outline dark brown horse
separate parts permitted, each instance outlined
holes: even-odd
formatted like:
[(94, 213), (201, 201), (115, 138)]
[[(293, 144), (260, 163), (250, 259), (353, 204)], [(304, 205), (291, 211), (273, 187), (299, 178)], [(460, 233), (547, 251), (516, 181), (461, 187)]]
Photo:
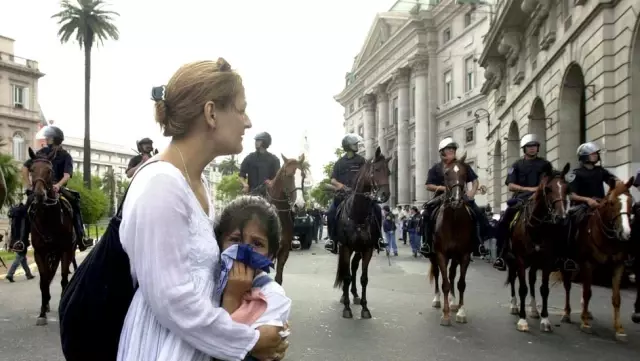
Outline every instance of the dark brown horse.
[[(620, 310), (621, 300), (620, 289), (625, 263), (628, 257), (631, 234), (631, 222), (630, 218), (633, 199), (629, 191), (634, 181), (634, 176), (626, 183), (611, 181), (609, 185), (609, 190), (596, 209), (591, 210), (577, 226), (577, 245), (578, 255), (577, 260), (580, 266), (583, 292), (582, 299), (581, 329), (586, 332), (591, 332), (589, 305), (592, 294), (591, 288), (593, 277), (593, 270), (597, 264), (612, 267), (612, 298), (614, 326), (616, 339), (620, 341), (626, 341), (627, 336), (620, 322)], [(563, 280), (565, 291), (565, 311), (562, 322), (570, 322), (571, 309), (570, 304), (571, 275), (563, 271)]]
[[(517, 330), (525, 332), (529, 330), (525, 308), (526, 297), (529, 290), (527, 286), (526, 272), (529, 267), (528, 278), (531, 298), (530, 305), (530, 317), (535, 318), (540, 318), (540, 329), (544, 332), (552, 332), (552, 327), (548, 317), (548, 309), (549, 283), (551, 274), (555, 269), (559, 242), (566, 242), (562, 237), (566, 232), (565, 220), (569, 210), (568, 187), (564, 177), (571, 170), (568, 162), (561, 172), (553, 170), (551, 166), (543, 170), (542, 180), (536, 191), (525, 203), (513, 223), (511, 234), (511, 247), (513, 251), (514, 259), (508, 261), (509, 272), (507, 282), (511, 287), (511, 314), (518, 314)], [(535, 298), (536, 276), (538, 269), (542, 271), (540, 294), (542, 298), (542, 308), (539, 314)], [(520, 302), (518, 307), (515, 295), (515, 280), (517, 276), (518, 281)]]
[[(475, 242), (475, 222), (470, 208), (465, 200), (467, 182), (468, 166), (465, 162), (466, 154), (459, 159), (455, 160), (443, 169), (446, 190), (443, 196), (442, 204), (434, 214), (435, 219), (434, 238), (434, 255), (430, 257), (430, 282), (435, 281), (435, 296), (432, 306), (440, 309), (439, 275), (442, 274), (442, 291), (444, 295), (444, 305), (442, 309), (441, 326), (451, 326), (450, 311), (457, 312), (456, 321), (462, 323), (468, 322), (464, 306), (464, 292), (466, 288), (466, 275), (470, 262)], [(458, 265), (460, 265), (460, 277), (457, 285), (459, 293), (459, 304), (455, 305), (455, 291), (452, 285), (454, 284)], [(450, 267), (447, 272), (447, 267), (451, 261)]]
[(296, 200), (298, 190), (304, 191), (303, 184), (299, 187), (295, 187), (295, 174), (298, 169), (302, 172), (303, 177), (302, 184), (304, 182), (304, 164), (305, 158), (303, 154), (297, 159), (289, 159), (282, 155), (283, 165), (277, 173), (271, 185), (267, 187), (267, 199), (277, 208), (282, 228), (282, 232), (280, 242), (280, 246), (277, 255), (276, 272), (275, 281), (282, 286), (284, 267), (288, 259), (293, 239), (293, 206)]
[[(373, 159), (367, 161), (360, 169), (356, 177), (354, 189), (346, 197), (337, 209), (336, 235), (340, 241), (337, 271), (334, 284), (335, 288), (342, 288), (342, 294), (340, 302), (344, 304), (343, 318), (352, 318), (353, 316), (350, 306), (349, 292), (350, 286), (354, 299), (354, 304), (361, 304), (361, 317), (365, 319), (371, 318), (371, 314), (367, 306), (368, 267), (374, 250), (378, 248), (381, 237), (381, 216), (380, 210), (376, 205), (376, 201), (385, 202), (389, 196), (389, 177), (390, 173), (388, 165), (389, 159), (382, 155), (379, 146)], [(360, 261), (362, 261), (362, 273), (361, 278), (362, 298), (359, 297), (355, 280)]]
[[(640, 323), (640, 203), (636, 203), (633, 208), (634, 210), (634, 218), (632, 226), (631, 239), (633, 268), (633, 272), (635, 276), (636, 292), (636, 300), (634, 306), (634, 311), (632, 315), (632, 321), (635, 323)], [(635, 182), (638, 182), (637, 178)]]
[[(34, 251), (34, 256), (40, 277), (40, 287), (42, 300), (40, 313), (37, 320), (37, 325), (47, 325), (46, 315), (50, 310), (49, 302), (51, 298), (50, 289), (51, 282), (56, 273), (59, 264), (61, 263), (61, 284), (63, 291), (67, 287), (70, 270), (70, 265), (74, 257), (75, 247), (74, 239), (75, 235), (73, 224), (73, 214), (71, 204), (67, 200), (55, 193), (53, 189), (53, 170), (50, 158), (37, 157), (29, 147), (29, 155), (33, 162), (30, 168), (34, 199), (27, 213), (31, 226), (31, 240)], [(55, 156), (52, 152), (51, 159)]]

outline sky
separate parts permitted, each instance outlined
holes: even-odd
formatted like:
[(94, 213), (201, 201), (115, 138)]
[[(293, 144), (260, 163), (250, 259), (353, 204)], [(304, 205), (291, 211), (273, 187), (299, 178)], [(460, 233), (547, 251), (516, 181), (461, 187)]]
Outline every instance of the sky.
[[(154, 1), (148, 0), (107, 0), (108, 8), (119, 13), (116, 24), (120, 31), (120, 41), (110, 41), (93, 51), (91, 93), (91, 139), (135, 147), (135, 140), (149, 136), (162, 149), (170, 140), (163, 137), (153, 118), (153, 104), (149, 96), (152, 86), (165, 84), (180, 66), (189, 62), (223, 57), (242, 75), (249, 105), (247, 111), (254, 125), (245, 135), (243, 156), (253, 150), (253, 135), (267, 130), (273, 137), (272, 153), (292, 158), (302, 153), (302, 138), (307, 132), (310, 148), (310, 165), (317, 182), (322, 176), (322, 166), (335, 158), (333, 150), (339, 146), (343, 133), (343, 108), (332, 98), (344, 88), (344, 76), (351, 68), (354, 58), (361, 49), (376, 13), (387, 11), (395, 0), (326, 0), (313, 2), (296, 0), (255, 0), (233, 1), (207, 0)], [(54, 0), (0, 0), (0, 34), (15, 39), (15, 55), (39, 61), (40, 70), (46, 74), (39, 82), (39, 102), (47, 119), (53, 119), (68, 136), (82, 137), (84, 133), (84, 56), (77, 43), (60, 44), (57, 34), (58, 26), (51, 16), (59, 10), (59, 2)]]

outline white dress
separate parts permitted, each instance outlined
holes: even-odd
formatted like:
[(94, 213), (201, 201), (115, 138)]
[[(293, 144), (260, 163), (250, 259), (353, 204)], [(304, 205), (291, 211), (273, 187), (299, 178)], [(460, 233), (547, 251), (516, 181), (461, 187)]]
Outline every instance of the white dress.
[(127, 313), (119, 344), (117, 361), (205, 361), (212, 357), (221, 360), (243, 360), (259, 339), (259, 332), (245, 325), (233, 322), (228, 314), (213, 297), (220, 265), (220, 251), (213, 233), (213, 214), (206, 214), (180, 171), (168, 162), (156, 162), (143, 168), (132, 183), (123, 206), (123, 217), (119, 231), (122, 244), (131, 261), (131, 272), (133, 279), (139, 286)]

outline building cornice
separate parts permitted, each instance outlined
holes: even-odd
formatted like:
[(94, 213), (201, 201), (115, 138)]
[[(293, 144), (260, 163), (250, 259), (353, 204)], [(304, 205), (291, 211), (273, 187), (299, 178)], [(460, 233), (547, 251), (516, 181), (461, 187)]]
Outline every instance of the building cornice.
[(491, 51), (494, 45), (497, 41), (498, 34), (502, 33), (502, 26), (506, 17), (508, 10), (513, 4), (513, 0), (505, 0), (505, 4), (501, 7), (500, 12), (497, 17), (495, 22), (489, 26), (489, 32), (485, 35), (483, 51), (482, 52), (478, 59), (478, 63), (481, 67), (485, 67), (489, 52)]

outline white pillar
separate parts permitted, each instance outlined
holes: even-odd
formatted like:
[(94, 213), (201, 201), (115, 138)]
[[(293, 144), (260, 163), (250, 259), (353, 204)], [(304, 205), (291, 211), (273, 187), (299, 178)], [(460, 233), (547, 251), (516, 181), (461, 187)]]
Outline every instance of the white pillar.
[(415, 99), (414, 103), (415, 111), (415, 134), (416, 162), (415, 166), (416, 188), (416, 193), (415, 197), (418, 204), (426, 203), (429, 198), (429, 193), (424, 185), (426, 181), (428, 170), (431, 165), (429, 127), (428, 81), (427, 72), (428, 64), (428, 60), (425, 56), (424, 58), (414, 58), (412, 62), (412, 69), (415, 75)]
[(389, 122), (389, 105), (388, 96), (386, 92), (386, 87), (379, 86), (376, 93), (377, 97), (377, 107), (378, 121), (377, 128), (378, 132), (377, 137), (378, 141), (381, 151), (386, 157), (390, 156), (385, 138), (385, 131), (388, 126)]
[(365, 107), (364, 116), (364, 135), (365, 157), (366, 160), (372, 159), (375, 154), (374, 143), (375, 129), (376, 125), (375, 120), (375, 109), (376, 105), (375, 100), (375, 96), (372, 94), (366, 94), (363, 99)]
[(398, 125), (397, 146), (398, 152), (397, 156), (398, 164), (398, 203), (402, 205), (408, 205), (411, 203), (410, 194), (410, 165), (409, 128), (410, 104), (409, 79), (409, 69), (403, 68), (398, 70), (394, 76), (394, 84), (398, 93)]

